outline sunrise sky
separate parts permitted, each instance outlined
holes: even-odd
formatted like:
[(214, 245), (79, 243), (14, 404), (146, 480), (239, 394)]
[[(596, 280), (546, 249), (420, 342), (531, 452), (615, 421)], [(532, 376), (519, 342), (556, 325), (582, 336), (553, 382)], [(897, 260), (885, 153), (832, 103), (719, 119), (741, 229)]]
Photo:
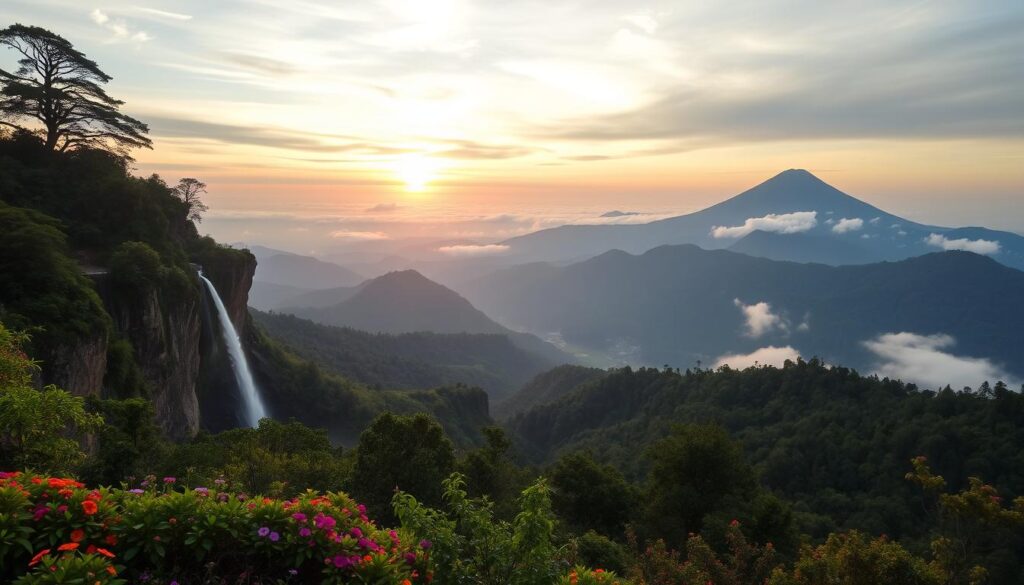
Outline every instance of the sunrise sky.
[[(697, 210), (794, 166), (808, 169), (852, 195), (911, 219), (940, 224), (978, 224), (1024, 233), (1024, 4), (1018, 0), (971, 2), (866, 0), (858, 2), (756, 1), (737, 3), (599, 0), (582, 1), (414, 0), (233, 0), (173, 1), (4, 0), (0, 21), (44, 26), (68, 38), (114, 77), (108, 92), (126, 101), (124, 111), (150, 124), (156, 150), (137, 153), (138, 172), (198, 177), (210, 184), (210, 213), (202, 228), (227, 241), (243, 239), (314, 250), (326, 239), (370, 240), (414, 235), (490, 240), (565, 222), (591, 221), (611, 208), (648, 213), (613, 221), (636, 221)], [(0, 63), (9, 68), (14, 54), (1, 52)]]

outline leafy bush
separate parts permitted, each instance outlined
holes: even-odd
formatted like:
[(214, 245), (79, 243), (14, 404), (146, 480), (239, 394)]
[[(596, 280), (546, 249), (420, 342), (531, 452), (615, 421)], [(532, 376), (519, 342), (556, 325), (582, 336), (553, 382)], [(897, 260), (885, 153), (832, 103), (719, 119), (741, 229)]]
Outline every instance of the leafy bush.
[(380, 529), (365, 515), (365, 508), (342, 493), (319, 494), (311, 491), (289, 500), (254, 498), (219, 490), (219, 486), (184, 489), (171, 477), (134, 489), (89, 489), (75, 480), (17, 473), (0, 473), (0, 580), (21, 579), (20, 583), (51, 583), (60, 574), (66, 583), (90, 574), (89, 582), (114, 583), (113, 572), (132, 582), (146, 581), (153, 584), (206, 582), (305, 583), (365, 583), (405, 585), (431, 582), (429, 545), (421, 546), (413, 535)]
[(110, 258), (109, 265), (112, 280), (123, 288), (131, 292), (144, 292), (152, 290), (161, 283), (163, 272), (160, 255), (150, 246), (143, 242), (130, 241), (121, 243), (114, 251)]

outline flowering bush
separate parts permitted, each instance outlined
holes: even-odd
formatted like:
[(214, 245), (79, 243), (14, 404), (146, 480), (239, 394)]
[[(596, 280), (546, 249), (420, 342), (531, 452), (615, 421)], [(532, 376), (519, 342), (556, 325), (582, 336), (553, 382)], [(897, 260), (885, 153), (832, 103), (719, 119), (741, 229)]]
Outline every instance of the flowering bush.
[(628, 585), (628, 583), (615, 575), (613, 572), (604, 571), (603, 569), (591, 569), (577, 566), (559, 580), (557, 585)]
[(76, 480), (16, 473), (0, 473), (0, 581), (24, 583), (149, 583), (153, 585), (215, 581), (259, 583), (363, 583), (407, 585), (431, 582), (429, 543), (407, 534), (380, 529), (365, 514), (365, 508), (342, 493), (307, 493), (289, 500), (257, 498), (202, 487), (183, 489), (173, 477), (147, 482), (146, 489), (89, 489)]

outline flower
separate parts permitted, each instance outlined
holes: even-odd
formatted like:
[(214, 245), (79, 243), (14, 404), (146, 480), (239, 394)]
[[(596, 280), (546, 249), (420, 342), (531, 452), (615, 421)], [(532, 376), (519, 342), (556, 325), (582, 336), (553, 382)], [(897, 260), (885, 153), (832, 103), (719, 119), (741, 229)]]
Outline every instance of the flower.
[(42, 558), (46, 555), (51, 552), (51, 549), (44, 549), (36, 554), (29, 562), (29, 567), (34, 566), (39, 563)]
[(357, 527), (353, 527), (350, 531), (350, 534), (355, 538), (361, 538), (363, 535), (362, 531)]
[(85, 537), (85, 532), (81, 529), (74, 529), (70, 534), (70, 540), (76, 543), (81, 542)]
[(432, 542), (426, 539), (425, 539), (420, 541), (419, 546), (424, 550), (429, 550), (432, 546)]
[(66, 543), (59, 546), (57, 550), (62, 552), (65, 551), (70, 551), (75, 550), (79, 548), (79, 543), (73, 542), (69, 542), (71, 543)]
[(137, 488), (133, 489), (129, 490), (128, 489), (129, 493), (136, 494), (143, 494), (144, 492), (144, 490)]
[(302, 537), (307, 537), (311, 535), (311, 530), (307, 527), (301, 527), (299, 531), (299, 535)]
[(209, 492), (208, 488), (204, 487), (197, 487), (193, 489), (198, 495), (203, 496), (208, 496)]
[(292, 514), (292, 518), (297, 522), (298, 522), (302, 523), (307, 521), (307, 516), (301, 512), (297, 512), (297, 513)]
[(166, 484), (171, 484), (176, 482), (176, 478), (168, 476), (163, 478), (163, 482)]
[(265, 537), (269, 535), (270, 531), (269, 527), (263, 526), (258, 529), (258, 535), (261, 537)]
[(110, 534), (105, 537), (104, 542), (109, 545), (111, 546), (115, 546), (116, 545), (118, 541), (117, 536), (113, 534)]
[(416, 561), (416, 554), (412, 552), (408, 552), (404, 554), (404, 559), (406, 563), (410, 565), (414, 565)]
[(108, 550), (104, 548), (97, 548), (95, 552), (108, 558), (114, 558), (115, 554)]
[(95, 501), (91, 500), (84, 500), (81, 504), (83, 510), (86, 515), (93, 515), (97, 513), (98, 507)]
[(277, 542), (280, 538), (279, 532), (273, 531), (269, 533), (269, 539), (273, 542)]

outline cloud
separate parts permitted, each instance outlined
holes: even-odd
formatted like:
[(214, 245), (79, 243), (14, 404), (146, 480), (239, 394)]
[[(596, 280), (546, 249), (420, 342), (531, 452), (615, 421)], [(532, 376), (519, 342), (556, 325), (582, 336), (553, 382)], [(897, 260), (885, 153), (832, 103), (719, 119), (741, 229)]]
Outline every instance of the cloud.
[(841, 218), (832, 228), (832, 232), (840, 234), (859, 230), (863, 228), (864, 222), (861, 218)]
[(948, 352), (955, 344), (955, 338), (946, 334), (922, 335), (905, 332), (883, 334), (874, 339), (864, 342), (865, 347), (880, 359), (874, 371), (880, 376), (903, 380), (934, 389), (948, 385), (957, 389), (967, 386), (975, 387), (984, 381), (994, 382), (1001, 380), (1013, 385), (1018, 384), (1007, 372), (988, 359), (958, 356)]
[(167, 11), (152, 8), (142, 7), (135, 7), (135, 10), (151, 16), (174, 21), (188, 21), (193, 19), (192, 15)]
[(476, 257), (500, 255), (509, 252), (510, 246), (501, 244), (471, 245), (459, 245), (445, 246), (438, 248), (438, 251), (449, 256), (466, 257)]
[(736, 369), (744, 369), (756, 365), (767, 365), (781, 367), (787, 360), (794, 361), (800, 357), (799, 351), (790, 346), (779, 347), (773, 346), (766, 346), (748, 354), (731, 354), (720, 356), (713, 367), (719, 367), (726, 365)]
[(366, 209), (365, 212), (378, 213), (383, 213), (396, 211), (400, 209), (400, 206), (396, 203), (380, 203)]
[(998, 241), (985, 240), (983, 239), (971, 240), (966, 238), (954, 239), (950, 239), (938, 234), (932, 233), (924, 240), (928, 245), (935, 246), (947, 251), (954, 250), (959, 250), (971, 252), (978, 254), (990, 255), (999, 253), (1001, 246)]
[(747, 336), (753, 338), (757, 338), (774, 330), (787, 331), (789, 326), (787, 321), (780, 315), (772, 312), (770, 304), (764, 301), (751, 305), (746, 305), (737, 298), (733, 302), (742, 312), (746, 320)]
[(96, 24), (106, 29), (113, 35), (109, 42), (115, 42), (129, 40), (136, 42), (146, 42), (152, 40), (152, 36), (144, 31), (139, 30), (133, 31), (125, 20), (120, 18), (112, 18), (109, 14), (97, 8), (90, 12), (90, 19)]
[(334, 239), (364, 241), (369, 241), (386, 240), (391, 239), (389, 235), (383, 232), (363, 231), (341, 230), (335, 230), (330, 233), (330, 237)]
[(802, 211), (785, 214), (769, 214), (762, 217), (748, 218), (743, 225), (733, 227), (715, 226), (710, 233), (716, 238), (735, 238), (742, 237), (756, 230), (786, 234), (805, 232), (817, 226), (817, 211)]

